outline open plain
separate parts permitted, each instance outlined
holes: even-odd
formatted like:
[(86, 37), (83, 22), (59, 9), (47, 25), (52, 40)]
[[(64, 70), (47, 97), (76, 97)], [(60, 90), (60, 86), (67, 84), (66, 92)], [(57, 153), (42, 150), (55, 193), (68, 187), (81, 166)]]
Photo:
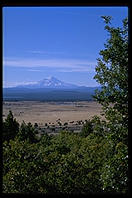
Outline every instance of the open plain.
[(31, 122), (32, 124), (36, 123), (40, 126), (46, 124), (44, 123), (52, 124), (56, 124), (59, 120), (63, 125), (66, 121), (68, 123), (72, 122), (76, 122), (80, 120), (84, 121), (89, 119), (93, 117), (95, 115), (101, 116), (100, 114), (102, 110), (101, 105), (95, 102), (82, 101), (80, 102), (48, 102), (28, 101), (11, 102), (7, 101), (9, 102), (3, 102), (3, 118), (5, 119), (8, 114), (10, 109), (12, 111), (14, 116), (19, 123), (22, 123), (23, 119), (26, 123)]

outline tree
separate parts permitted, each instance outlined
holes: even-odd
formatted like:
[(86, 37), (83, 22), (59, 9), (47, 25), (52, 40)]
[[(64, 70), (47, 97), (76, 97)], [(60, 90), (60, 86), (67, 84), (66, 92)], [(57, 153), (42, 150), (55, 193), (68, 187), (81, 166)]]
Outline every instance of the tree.
[(36, 122), (34, 125), (34, 128), (38, 128), (38, 124)]
[(114, 155), (108, 159), (108, 161), (104, 163), (101, 176), (101, 180), (103, 181), (103, 188), (105, 192), (110, 192), (127, 193), (128, 191), (128, 149), (126, 145), (120, 142), (116, 146)]
[(85, 124), (84, 124), (80, 134), (81, 136), (86, 137), (91, 133), (93, 132), (93, 126), (91, 121), (89, 119), (88, 122), (87, 120)]
[(111, 27), (111, 17), (102, 16), (106, 24), (105, 28), (108, 32), (110, 37), (104, 45), (105, 49), (100, 51), (101, 58), (98, 58), (98, 64), (96, 67), (96, 74), (94, 77), (102, 86), (102, 87), (101, 91), (96, 91), (95, 99), (103, 106), (104, 114), (106, 118), (109, 122), (109, 127), (113, 130), (110, 130), (114, 132), (113, 139), (117, 142), (123, 141), (126, 145), (127, 141), (128, 116), (128, 22), (127, 18), (123, 20), (123, 27)]
[(26, 124), (23, 120), (23, 122), (20, 127), (19, 133), (18, 134), (19, 140), (23, 141), (28, 140), (29, 140), (30, 143), (36, 142), (37, 138), (36, 140), (36, 131), (30, 122), (26, 125)]
[(127, 18), (123, 20), (123, 26), (115, 28), (116, 27), (111, 27), (111, 17), (102, 16), (106, 24), (105, 28), (108, 32), (110, 37), (105, 45), (105, 49), (100, 51), (101, 58), (98, 58), (98, 64), (96, 67), (96, 74), (94, 78), (99, 82), (102, 86), (101, 90), (96, 92), (95, 98), (103, 107), (105, 117), (107, 122), (105, 126), (106, 138), (110, 143), (112, 150), (109, 155), (102, 167), (101, 174), (101, 180), (103, 184), (103, 190), (106, 192), (121, 192), (125, 193), (128, 192), (128, 148), (127, 144), (128, 138), (128, 20)]
[(7, 117), (3, 123), (3, 134), (2, 132), (3, 137), (3, 141), (9, 141), (10, 139), (14, 139), (17, 134), (18, 134), (19, 128), (19, 124), (13, 116), (12, 111), (9, 111), (9, 113)]
[(37, 192), (41, 192), (41, 188), (43, 187), (43, 180), (42, 176), (44, 175), (45, 176), (46, 169), (48, 169), (48, 166), (46, 162), (43, 154), (43, 150), (42, 150), (38, 148), (38, 144), (30, 144), (28, 140), (22, 141), (18, 141), (20, 140), (16, 137), (15, 139), (10, 141), (9, 143), (5, 142), (4, 141), (3, 148), (3, 168), (4, 166), (3, 173), (3, 191), (6, 193), (24, 193)]

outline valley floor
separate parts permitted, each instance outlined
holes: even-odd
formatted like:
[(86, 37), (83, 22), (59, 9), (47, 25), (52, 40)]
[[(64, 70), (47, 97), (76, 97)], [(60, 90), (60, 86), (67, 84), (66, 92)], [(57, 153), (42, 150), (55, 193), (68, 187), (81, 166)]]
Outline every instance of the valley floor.
[(26, 123), (31, 122), (32, 124), (36, 123), (40, 126), (44, 126), (46, 122), (49, 125), (57, 125), (58, 122), (61, 122), (63, 124), (67, 122), (69, 124), (67, 125), (75, 123), (80, 120), (84, 121), (89, 119), (96, 115), (100, 116), (100, 112), (102, 111), (101, 107), (102, 106), (95, 102), (82, 101), (80, 102), (46, 102), (30, 101), (8, 102), (10, 101), (7, 102), (3, 102), (3, 119), (4, 117), (5, 119), (8, 114), (9, 110), (11, 110), (12, 111), (14, 116), (19, 123), (22, 123), (23, 119)]

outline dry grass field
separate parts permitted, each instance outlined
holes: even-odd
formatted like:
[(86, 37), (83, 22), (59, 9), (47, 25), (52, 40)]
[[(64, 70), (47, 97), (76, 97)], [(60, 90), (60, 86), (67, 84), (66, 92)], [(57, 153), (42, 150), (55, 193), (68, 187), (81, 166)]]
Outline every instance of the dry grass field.
[(75, 122), (79, 120), (85, 121), (85, 120), (90, 118), (95, 115), (96, 115), (100, 116), (101, 108), (101, 107), (98, 103), (94, 102), (89, 102), (85, 101), (81, 102), (48, 102), (28, 101), (20, 101), (18, 102), (3, 102), (3, 118), (5, 118), (10, 110), (12, 111), (16, 120), (20, 122), (20, 123), (24, 120), (26, 123), (31, 122), (32, 124), (37, 123), (41, 126), (45, 124), (46, 123), (56, 124), (59, 118), (62, 123), (68, 122), (68, 123), (73, 121)]

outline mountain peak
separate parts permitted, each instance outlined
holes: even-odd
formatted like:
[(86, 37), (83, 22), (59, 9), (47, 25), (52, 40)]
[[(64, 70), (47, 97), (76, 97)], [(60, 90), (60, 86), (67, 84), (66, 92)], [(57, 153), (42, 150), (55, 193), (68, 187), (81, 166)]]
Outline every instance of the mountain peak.
[(66, 88), (64, 89), (69, 88), (67, 89), (72, 88), (77, 88), (78, 86), (73, 84), (67, 83), (64, 82), (59, 80), (56, 78), (52, 76), (48, 76), (50, 77), (44, 78), (44, 79), (39, 81), (35, 84), (31, 84), (21, 85), (20, 84), (19, 89), (20, 87), (25, 88), (33, 88), (31, 89), (36, 88), (34, 89), (39, 88), (56, 88), (61, 89), (59, 88), (63, 89)]
[(53, 76), (49, 76), (44, 79), (51, 80), (58, 79)]
[(56, 78), (52, 76), (50, 76), (45, 78), (44, 79), (39, 81), (39, 82), (48, 81), (54, 82), (57, 81), (61, 81)]

